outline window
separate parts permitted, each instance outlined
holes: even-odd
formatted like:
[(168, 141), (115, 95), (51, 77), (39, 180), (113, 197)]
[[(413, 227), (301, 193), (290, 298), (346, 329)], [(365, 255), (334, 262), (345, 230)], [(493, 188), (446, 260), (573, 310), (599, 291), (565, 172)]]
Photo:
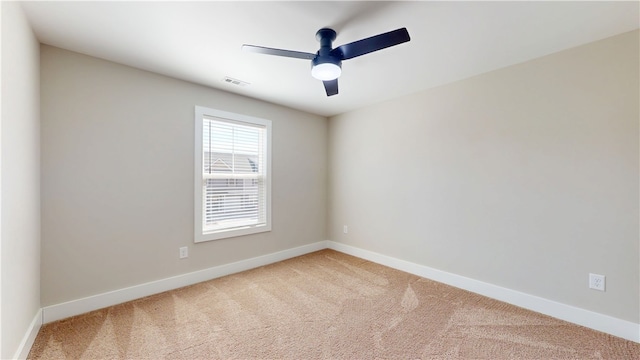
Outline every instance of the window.
[(270, 209), (271, 189), (270, 173), (271, 121), (197, 106), (195, 113), (195, 242), (207, 241), (268, 231), (272, 230)]

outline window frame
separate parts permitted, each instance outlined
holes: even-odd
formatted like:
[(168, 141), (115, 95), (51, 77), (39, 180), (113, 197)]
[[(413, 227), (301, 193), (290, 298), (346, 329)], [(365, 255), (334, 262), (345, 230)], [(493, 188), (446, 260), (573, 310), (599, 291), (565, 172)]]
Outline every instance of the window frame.
[[(271, 175), (272, 171), (271, 154), (272, 122), (269, 120), (195, 105), (195, 114), (194, 189), (194, 242), (196, 243), (223, 239), (271, 231)], [(203, 209), (204, 194), (203, 189), (205, 179), (203, 175), (203, 127), (205, 117), (217, 119), (224, 122), (263, 127), (265, 131), (266, 146), (264, 162), (266, 166), (264, 178), (265, 202), (265, 224), (251, 225), (235, 228), (206, 231), (203, 226), (203, 219), (205, 215)]]

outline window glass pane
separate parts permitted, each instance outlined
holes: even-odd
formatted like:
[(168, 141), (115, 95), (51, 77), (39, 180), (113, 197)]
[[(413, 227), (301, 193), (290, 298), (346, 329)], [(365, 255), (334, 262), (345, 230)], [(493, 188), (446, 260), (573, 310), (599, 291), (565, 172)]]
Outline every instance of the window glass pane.
[(211, 231), (264, 224), (266, 220), (265, 205), (266, 201), (264, 183), (265, 128), (257, 125), (245, 125), (218, 119), (205, 118), (202, 123), (203, 129), (202, 145), (203, 197), (203, 231)]
[(197, 106), (195, 106), (195, 130), (196, 134), (195, 151), (194, 226), (196, 242), (207, 241), (262, 232), (271, 231), (270, 191), (271, 187), (270, 156), (271, 121), (263, 119)]

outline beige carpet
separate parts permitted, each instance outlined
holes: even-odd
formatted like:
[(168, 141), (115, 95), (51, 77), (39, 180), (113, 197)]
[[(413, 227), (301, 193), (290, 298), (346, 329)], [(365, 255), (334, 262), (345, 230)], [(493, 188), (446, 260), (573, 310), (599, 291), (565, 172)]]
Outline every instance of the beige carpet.
[(438, 359), (640, 359), (640, 345), (632, 342), (591, 330), (330, 250), (324, 250), (290, 260), (111, 307), (43, 326), (29, 355), (30, 359)]

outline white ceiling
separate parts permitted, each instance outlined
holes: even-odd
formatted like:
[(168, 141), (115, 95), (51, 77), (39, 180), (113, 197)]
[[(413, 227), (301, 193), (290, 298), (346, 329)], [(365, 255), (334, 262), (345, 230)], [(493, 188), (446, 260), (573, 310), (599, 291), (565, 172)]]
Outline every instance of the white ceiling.
[[(38, 39), (44, 43), (177, 78), (325, 116), (330, 116), (382, 101), (455, 81), (639, 28), (639, 2), (370, 2), (366, 1), (346, 2), (154, 2), (23, 2), (23, 7)], [(411, 36), (410, 42), (342, 62), (343, 73), (339, 80), (339, 94), (328, 98), (321, 82), (310, 76), (310, 61), (242, 52), (241, 44), (248, 44), (314, 53), (320, 48), (314, 34), (322, 27), (331, 27), (339, 33), (333, 47), (406, 26)], [(251, 83), (244, 87), (227, 84), (222, 79), (227, 76)]]

